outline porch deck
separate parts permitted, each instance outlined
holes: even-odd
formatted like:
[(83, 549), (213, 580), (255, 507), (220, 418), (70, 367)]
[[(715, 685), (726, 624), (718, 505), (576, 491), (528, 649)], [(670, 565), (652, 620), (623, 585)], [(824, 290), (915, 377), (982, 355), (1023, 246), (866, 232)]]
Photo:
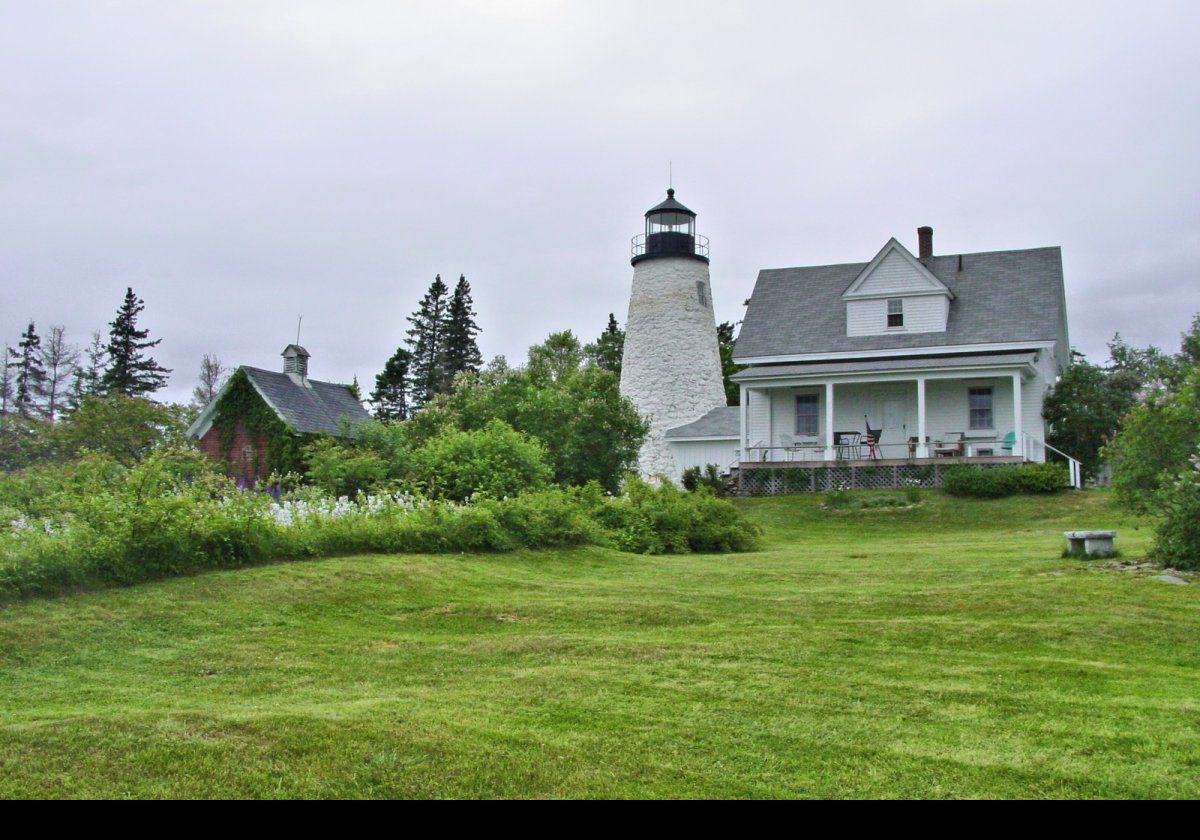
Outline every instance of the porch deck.
[(1026, 460), (1019, 456), (960, 456), (928, 458), (895, 458), (838, 460), (740, 461), (735, 472), (738, 495), (774, 495), (790, 493), (822, 492), (841, 487), (847, 489), (892, 489), (910, 486), (929, 488), (941, 487), (945, 468), (962, 464), (990, 468), (1015, 467)]

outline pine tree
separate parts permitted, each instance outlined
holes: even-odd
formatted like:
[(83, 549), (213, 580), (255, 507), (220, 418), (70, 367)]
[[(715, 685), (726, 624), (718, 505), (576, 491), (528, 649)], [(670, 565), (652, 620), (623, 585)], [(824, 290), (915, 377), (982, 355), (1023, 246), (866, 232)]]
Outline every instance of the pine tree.
[(466, 372), (477, 373), (483, 363), (476, 337), (481, 331), (474, 319), (476, 314), (474, 310), (470, 286), (464, 275), (460, 275), (449, 302), (446, 329), (446, 347), (445, 352), (447, 374), (451, 380), (458, 374)]
[(410, 384), (409, 378), (412, 356), (405, 348), (398, 348), (385, 365), (384, 369), (376, 378), (375, 388), (370, 397), (376, 418), (385, 421), (398, 421), (407, 419), (409, 412), (408, 397)]
[(413, 325), (407, 332), (406, 342), (411, 349), (411, 404), (413, 409), (420, 409), (435, 396), (448, 390), (449, 377), (447, 373), (446, 357), (447, 287), (438, 274), (420, 303), (417, 311), (407, 319)]
[(75, 410), (87, 397), (101, 392), (101, 382), (106, 364), (106, 356), (105, 343), (101, 332), (97, 330), (92, 333), (90, 345), (83, 351), (84, 363), (75, 365), (74, 372), (67, 402), (70, 409)]
[(45, 373), (46, 414), (51, 421), (56, 420), (63, 409), (67, 396), (67, 383), (75, 371), (79, 358), (79, 349), (66, 340), (65, 326), (60, 325), (52, 325), (45, 344), (40, 353), (40, 357)]
[(744, 369), (747, 366), (735, 364), (733, 360), (734, 347), (736, 342), (735, 333), (736, 324), (731, 322), (723, 322), (717, 326), (718, 343), (720, 359), (722, 367), (723, 382), (727, 400), (727, 405), (734, 406), (740, 404), (740, 388), (739, 384), (731, 380), (732, 375)]
[(608, 370), (620, 377), (625, 333), (620, 328), (614, 314), (610, 313), (606, 328), (595, 342), (586, 346), (585, 354), (588, 359), (603, 369)]
[(158, 364), (153, 358), (143, 355), (143, 351), (157, 346), (163, 339), (147, 340), (149, 331), (137, 329), (137, 317), (144, 309), (144, 301), (136, 297), (131, 287), (127, 289), (124, 300), (114, 320), (110, 324), (110, 334), (107, 348), (108, 364), (101, 381), (103, 391), (132, 397), (153, 393), (166, 385), (168, 375), (171, 371)]
[(17, 349), (8, 349), (10, 359), (7, 366), (13, 371), (13, 409), (23, 417), (39, 416), (44, 413), (41, 401), (45, 395), (46, 383), (46, 375), (41, 359), (41, 340), (36, 331), (35, 324), (31, 320), (22, 336)]

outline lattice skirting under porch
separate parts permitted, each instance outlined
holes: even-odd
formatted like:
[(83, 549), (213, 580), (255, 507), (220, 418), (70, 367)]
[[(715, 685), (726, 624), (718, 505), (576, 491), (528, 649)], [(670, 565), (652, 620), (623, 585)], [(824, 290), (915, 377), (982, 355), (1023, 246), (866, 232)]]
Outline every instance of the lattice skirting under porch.
[[(859, 466), (839, 465), (811, 468), (760, 468), (742, 469), (739, 478), (739, 493), (747, 496), (770, 495), (828, 491), (840, 487), (844, 489), (891, 489), (912, 486), (927, 488), (938, 488), (942, 486), (943, 473), (950, 465), (926, 464), (901, 464), (897, 465), (871, 465)], [(1016, 465), (1001, 463), (984, 463), (975, 465), (980, 468), (1010, 468)]]

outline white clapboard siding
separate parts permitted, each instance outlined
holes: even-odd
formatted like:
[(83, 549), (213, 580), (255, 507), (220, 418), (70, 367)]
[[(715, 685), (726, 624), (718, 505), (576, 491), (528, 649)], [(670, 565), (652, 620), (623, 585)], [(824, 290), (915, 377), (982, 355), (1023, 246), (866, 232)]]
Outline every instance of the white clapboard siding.
[(749, 410), (749, 416), (748, 420), (749, 428), (748, 441), (751, 446), (767, 442), (771, 433), (771, 403), (770, 392), (759, 390), (748, 390)]
[(875, 268), (855, 290), (855, 294), (902, 294), (906, 292), (929, 292), (932, 287), (930, 280), (922, 274), (899, 253), (892, 250)]
[(887, 328), (887, 302), (886, 298), (847, 301), (847, 335), (854, 336), (900, 333), (914, 333), (945, 332), (949, 300), (943, 295), (930, 295), (907, 297), (897, 294), (903, 301), (904, 327), (900, 328)]
[(692, 467), (703, 468), (709, 464), (716, 464), (723, 474), (737, 459), (739, 450), (736, 439), (710, 441), (681, 441), (669, 443), (676, 466), (676, 478), (682, 475), (683, 471)]

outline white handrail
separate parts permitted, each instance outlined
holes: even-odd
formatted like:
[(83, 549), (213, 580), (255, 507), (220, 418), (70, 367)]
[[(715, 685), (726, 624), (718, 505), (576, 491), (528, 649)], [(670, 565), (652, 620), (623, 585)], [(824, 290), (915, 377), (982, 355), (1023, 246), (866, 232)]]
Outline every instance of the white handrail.
[(1039, 445), (1065, 458), (1068, 463), (1070, 485), (1075, 489), (1083, 489), (1081, 462), (1059, 449), (1042, 440), (1038, 440), (1028, 433), (1023, 431), (1023, 449), (1026, 460), (1031, 460), (1029, 449), (1029, 444)]

